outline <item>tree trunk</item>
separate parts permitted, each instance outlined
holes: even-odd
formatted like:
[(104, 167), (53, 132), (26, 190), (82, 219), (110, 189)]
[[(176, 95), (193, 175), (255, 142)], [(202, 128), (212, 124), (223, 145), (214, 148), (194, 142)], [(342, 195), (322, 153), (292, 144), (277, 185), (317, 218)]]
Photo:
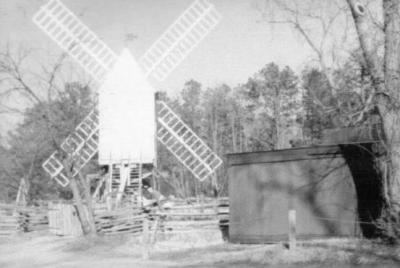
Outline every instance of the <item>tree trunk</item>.
[[(213, 139), (212, 146), (213, 151), (217, 153), (218, 151), (218, 128), (219, 126), (218, 121), (218, 117), (216, 113), (214, 116), (214, 126), (212, 136)], [(211, 182), (213, 195), (218, 195), (218, 190), (219, 188), (218, 184), (217, 173), (213, 173), (211, 178)]]
[(80, 221), (82, 229), (84, 235), (88, 235), (91, 233), (91, 229), (88, 221), (86, 216), (86, 212), (82, 201), (76, 179), (71, 176), (68, 176), (70, 181), (70, 187), (73, 193), (73, 197), (78, 213), (78, 217)]
[[(231, 117), (231, 123), (232, 139), (232, 149), (235, 154), (237, 151), (237, 136), (235, 124), (236, 120), (235, 119), (235, 115), (233, 115)], [(233, 114), (233, 112), (231, 113)]]
[(389, 204), (394, 207), (397, 211), (400, 211), (400, 143), (399, 145), (400, 137), (400, 128), (399, 130), (400, 120), (399, 111), (395, 112), (391, 111), (383, 118), (384, 122), (384, 128), (387, 136), (391, 137), (389, 143), (387, 144), (388, 150), (388, 159), (387, 190), (389, 197)]
[(96, 229), (91, 228), (91, 225), (88, 219), (88, 214), (84, 207), (78, 184), (75, 178), (72, 174), (71, 169), (72, 165), (70, 160), (65, 160), (64, 163), (64, 168), (68, 177), (70, 181), (69, 185), (72, 191), (73, 195), (74, 202), (76, 206), (78, 214), (78, 217), (80, 221), (82, 229), (84, 235), (93, 235), (93, 229), (95, 233)]
[(92, 202), (92, 197), (90, 193), (90, 187), (87, 181), (81, 173), (79, 173), (79, 176), (81, 184), (83, 188), (84, 193), (84, 197), (87, 205), (88, 223), (91, 230), (90, 231), (90, 235), (95, 236), (97, 235), (97, 233), (94, 216), (94, 210)]
[(389, 161), (389, 195), (391, 205), (395, 205), (398, 210), (400, 207), (400, 132), (399, 126), (400, 120), (399, 98), (400, 84), (400, 0), (383, 0), (384, 19), (385, 39), (384, 74), (385, 88), (390, 99), (384, 99), (386, 100), (380, 110), (383, 120), (383, 125), (387, 142)]
[(379, 61), (374, 37), (371, 31), (372, 23), (365, 6), (362, 1), (354, 0), (347, 0), (349, 6), (354, 20), (360, 44), (366, 64), (366, 67), (370, 75), (375, 92), (374, 102), (381, 118), (384, 134), (383, 141), (387, 151), (387, 156), (386, 163), (380, 167), (386, 167), (380, 174), (387, 174), (387, 185), (389, 197), (388, 204), (395, 205), (397, 211), (400, 207), (400, 131), (399, 127), (400, 121), (399, 97), (400, 83), (400, 7), (399, 0), (383, 0), (384, 35), (385, 51), (383, 68)]
[(275, 121), (274, 142), (274, 148), (272, 149), (283, 149), (282, 142), (283, 137), (280, 135), (282, 135), (281, 130), (280, 103), (280, 93), (278, 88), (275, 88), (274, 93), (275, 94), (274, 97), (273, 104), (274, 112), (273, 110)]

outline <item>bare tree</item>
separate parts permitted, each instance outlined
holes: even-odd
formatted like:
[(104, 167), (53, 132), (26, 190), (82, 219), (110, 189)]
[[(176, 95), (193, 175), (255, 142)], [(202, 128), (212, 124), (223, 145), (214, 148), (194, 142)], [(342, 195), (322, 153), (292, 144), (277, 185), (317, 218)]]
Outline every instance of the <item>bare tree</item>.
[[(354, 55), (356, 37), (352, 25), (352, 21), (346, 1), (340, 0), (327, 1), (311, 0), (302, 1), (272, 0), (263, 0), (264, 7), (259, 5), (257, 9), (262, 10), (263, 20), (271, 25), (281, 24), (290, 26), (294, 33), (299, 36), (299, 40), (303, 40), (307, 44), (314, 56), (313, 61), (320, 67), (321, 71), (326, 77), (332, 90), (333, 95), (337, 95), (341, 90), (335, 80), (336, 70), (349, 68), (346, 64), (349, 58)], [(366, 120), (366, 115), (373, 108), (371, 104), (373, 96), (369, 90), (364, 89), (359, 99), (361, 104), (346, 113), (341, 108), (346, 104), (347, 98), (338, 98), (333, 104), (327, 105), (316, 96), (311, 95), (313, 103), (328, 115), (340, 113), (344, 120), (346, 126), (356, 125), (361, 123)], [(379, 36), (381, 26), (379, 20), (375, 17), (371, 15), (372, 23), (369, 32), (374, 41), (371, 44), (371, 49), (378, 51), (380, 45)], [(364, 60), (359, 60), (360, 68), (364, 69)], [(368, 82), (364, 83), (368, 86)]]
[[(54, 106), (54, 100), (68, 100), (68, 98), (77, 99), (81, 96), (67, 96), (74, 90), (67, 88), (74, 84), (63, 77), (63, 70), (65, 63), (66, 54), (59, 55), (54, 62), (48, 62), (44, 61), (32, 63), (32, 59), (34, 58), (33, 51), (20, 48), (15, 52), (8, 46), (3, 53), (0, 53), (0, 77), (2, 85), (0, 95), (2, 102), (0, 107), (4, 113), (17, 113), (23, 116), (28, 117), (31, 110), (28, 108), (37, 107), (41, 115), (39, 119), (45, 124), (44, 131), (50, 140), (46, 141), (52, 150), (58, 150), (62, 152), (59, 145), (65, 136), (73, 132), (75, 127), (92, 107), (85, 107), (70, 103), (71, 107), (67, 107), (67, 110), (75, 110), (69, 115), (69, 124), (60, 123), (60, 113), (56, 113), (57, 106)], [(73, 195), (75, 205), (76, 204), (84, 233), (94, 235), (96, 234), (96, 227), (94, 222), (92, 200), (88, 183), (81, 172), (76, 178), (71, 175), (75, 160), (73, 156), (68, 153), (63, 153), (64, 161), (64, 167), (71, 181), (69, 185)], [(35, 156), (39, 154), (44, 150), (49, 150), (41, 147), (42, 144), (35, 144), (31, 146), (37, 153), (32, 155), (31, 163), (28, 168), (21, 163), (20, 155), (16, 155), (11, 150), (9, 160), (10, 164), (18, 167), (19, 171), (27, 181), (30, 181), (33, 169), (33, 163), (38, 161)], [(0, 164), (0, 172), (6, 176), (14, 182), (20, 179), (14, 177), (6, 171), (8, 170)], [(18, 99), (24, 99), (23, 103), (15, 106), (8, 104), (13, 103), (13, 98)], [(18, 140), (18, 135), (13, 135), (13, 142), (19, 144), (29, 141), (23, 140)], [(25, 148), (28, 144), (21, 144), (16, 148)], [(41, 163), (38, 163), (35, 168), (40, 168)], [(89, 90), (87, 85), (81, 88)], [(57, 129), (61, 127), (68, 129)], [(87, 209), (83, 208), (85, 204)]]
[(400, 129), (397, 127), (400, 122), (400, 90), (400, 23), (400, 1), (396, 0), (382, 0), (383, 16), (384, 50), (383, 59), (383, 63), (380, 59), (374, 44), (374, 38), (369, 30), (373, 21), (369, 15), (365, 1), (347, 0), (353, 18), (357, 33), (358, 38), (372, 83), (374, 90), (371, 102), (377, 109), (381, 118), (384, 133), (383, 140), (387, 153), (387, 157), (383, 166), (388, 184), (388, 202), (398, 214), (400, 210)]
[[(380, 161), (379, 167), (383, 185), (385, 197), (393, 222), (399, 222), (400, 204), (400, 130), (398, 126), (400, 122), (400, 0), (366, 0), (304, 1), (313, 4), (312, 10), (302, 1), (270, 0), (277, 6), (280, 11), (279, 15), (284, 15), (282, 19), (270, 21), (274, 23), (285, 23), (291, 25), (297, 31), (316, 54), (323, 72), (327, 73), (331, 86), (335, 87), (325, 56), (334, 47), (328, 46), (326, 51), (305, 25), (312, 20), (319, 20), (322, 25), (323, 31), (319, 33), (320, 41), (328, 38), (336, 33), (328, 30), (341, 15), (347, 22), (340, 27), (349, 26), (349, 31), (343, 27), (341, 31), (351, 34), (350, 38), (359, 44), (361, 61), (370, 80), (371, 87), (360, 110), (352, 118), (356, 121), (366, 117), (370, 110), (377, 111), (382, 125), (382, 143), (385, 149), (385, 156)], [(320, 7), (321, 3), (338, 6), (325, 14)], [(378, 17), (376, 10), (381, 11)], [(318, 11), (320, 15), (315, 16)]]

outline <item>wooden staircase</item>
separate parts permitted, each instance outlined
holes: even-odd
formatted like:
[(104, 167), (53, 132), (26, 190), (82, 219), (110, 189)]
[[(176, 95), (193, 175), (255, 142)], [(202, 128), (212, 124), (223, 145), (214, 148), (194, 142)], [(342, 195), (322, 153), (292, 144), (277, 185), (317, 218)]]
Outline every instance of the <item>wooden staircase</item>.
[(114, 165), (111, 171), (111, 193), (109, 193), (114, 200), (115, 198), (115, 205), (118, 206), (120, 202), (128, 202), (134, 205), (141, 206), (142, 202), (142, 164), (120, 164), (118, 165)]

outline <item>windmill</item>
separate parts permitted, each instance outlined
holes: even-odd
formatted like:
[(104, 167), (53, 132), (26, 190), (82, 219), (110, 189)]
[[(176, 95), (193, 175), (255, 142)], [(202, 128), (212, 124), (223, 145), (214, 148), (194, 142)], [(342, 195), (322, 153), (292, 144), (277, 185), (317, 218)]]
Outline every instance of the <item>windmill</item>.
[[(119, 57), (86, 26), (59, 0), (50, 0), (47, 4), (43, 5), (33, 18), (34, 23), (40, 28), (100, 84), (99, 97), (99, 107), (90, 112), (69, 136), (61, 144), (60, 149), (75, 159), (71, 176), (76, 176), (95, 154), (99, 154), (99, 165), (109, 165), (110, 179), (106, 187), (110, 193), (113, 187), (118, 188), (119, 200), (126, 186), (131, 186), (137, 182), (141, 182), (143, 164), (154, 162), (155, 138), (150, 142), (153, 136), (171, 152), (196, 178), (202, 181), (210, 177), (223, 162), (186, 124), (163, 101), (157, 101), (157, 110), (154, 106), (154, 92), (146, 78), (151, 76), (162, 82), (207, 35), (217, 24), (221, 18), (215, 7), (205, 0), (197, 0), (191, 4), (137, 62), (126, 48)], [(70, 183), (60, 159), (62, 153), (56, 150), (50, 156), (42, 165), (51, 178), (64, 187)], [(112, 182), (115, 168), (118, 169), (118, 184), (114, 186)], [(132, 120), (128, 122), (117, 121), (126, 116)], [(137, 129), (144, 129), (145, 134), (139, 136)], [(139, 119), (135, 132), (130, 124), (136, 124)], [(115, 138), (116, 133), (123, 135)], [(153, 127), (157, 121), (157, 130)]]

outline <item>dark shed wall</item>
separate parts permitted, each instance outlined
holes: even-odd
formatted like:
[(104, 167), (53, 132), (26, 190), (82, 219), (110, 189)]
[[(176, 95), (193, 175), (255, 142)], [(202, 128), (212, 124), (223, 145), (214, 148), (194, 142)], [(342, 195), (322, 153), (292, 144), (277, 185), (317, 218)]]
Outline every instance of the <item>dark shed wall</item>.
[(362, 143), (355, 145), (340, 145), (341, 151), (351, 172), (357, 193), (357, 202), (360, 225), (363, 235), (367, 238), (376, 238), (380, 236), (380, 231), (374, 223), (378, 221), (382, 211), (384, 202), (382, 180), (377, 167), (376, 156), (373, 152), (378, 150), (379, 145), (372, 143)]
[(354, 235), (356, 231), (356, 193), (350, 173), (345, 161), (341, 155), (339, 147), (335, 146), (294, 149), (287, 150), (228, 155), (229, 196), (230, 202), (230, 238), (231, 242), (250, 243), (263, 243), (279, 241), (287, 238), (288, 224), (288, 208), (293, 206), (297, 213), (297, 232), (299, 237), (310, 237), (332, 235)]

